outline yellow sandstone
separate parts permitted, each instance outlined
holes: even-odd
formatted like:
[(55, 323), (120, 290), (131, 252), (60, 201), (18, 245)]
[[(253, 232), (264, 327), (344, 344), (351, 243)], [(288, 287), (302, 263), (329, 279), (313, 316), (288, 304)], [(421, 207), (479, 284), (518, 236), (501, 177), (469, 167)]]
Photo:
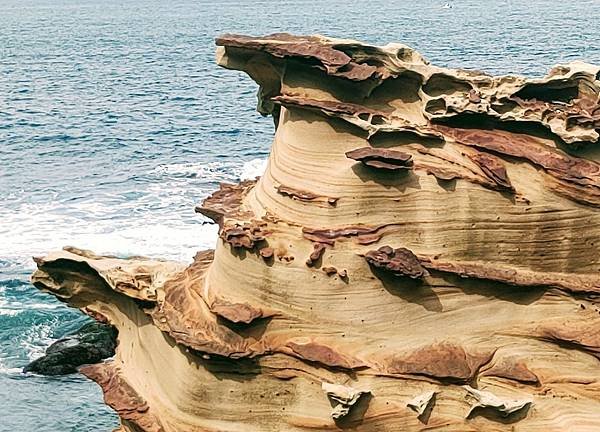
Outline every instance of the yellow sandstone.
[(82, 372), (102, 385), (107, 403), (121, 415), (122, 431), (184, 432), (199, 431), (265, 432), (272, 431), (498, 431), (555, 432), (600, 430), (600, 253), (600, 103), (600, 68), (580, 62), (554, 67), (545, 78), (533, 79), (435, 67), (406, 45), (368, 46), (355, 41), (279, 34), (258, 38), (226, 34), (217, 40), (217, 60), (225, 68), (244, 71), (259, 84), (258, 111), (275, 119), (276, 132), (266, 172), (258, 180), (223, 186), (196, 209), (221, 226), (216, 250), (199, 252), (191, 265), (142, 258), (118, 259), (71, 248), (37, 259), (34, 285), (98, 319), (112, 323), (120, 331), (116, 357), (105, 363), (83, 367)]

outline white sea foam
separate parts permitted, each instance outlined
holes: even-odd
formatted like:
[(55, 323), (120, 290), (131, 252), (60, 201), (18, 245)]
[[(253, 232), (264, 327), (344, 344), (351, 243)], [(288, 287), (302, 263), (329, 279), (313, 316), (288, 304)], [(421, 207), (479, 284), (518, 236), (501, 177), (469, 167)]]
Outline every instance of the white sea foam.
[(267, 159), (261, 158), (256, 158), (248, 161), (214, 161), (206, 163), (190, 163), (162, 164), (156, 167), (153, 171), (154, 173), (163, 174), (177, 178), (177, 177), (200, 178), (209, 181), (220, 182), (253, 179), (263, 174), (266, 168)]
[(123, 220), (99, 220), (90, 222), (84, 217), (79, 218), (64, 216), (62, 209), (55, 208), (31, 212), (21, 210), (12, 215), (1, 215), (9, 228), (0, 234), (6, 245), (10, 248), (8, 252), (16, 264), (29, 269), (33, 268), (33, 262), (30, 257), (58, 249), (66, 245), (72, 245), (99, 253), (114, 254), (122, 256), (133, 255), (145, 255), (185, 261), (190, 261), (196, 250), (213, 247), (216, 237), (217, 227), (210, 225), (204, 225), (198, 216), (198, 221), (189, 223), (178, 219), (169, 220), (164, 217), (153, 217), (152, 213)]
[(15, 316), (21, 313), (22, 311), (23, 310), (18, 310), (11, 307), (7, 307), (4, 305), (0, 304), (0, 316)]
[(4, 294), (5, 292), (5, 288), (1, 286), (0, 287), (0, 316), (14, 316), (21, 312), (20, 311), (15, 309), (14, 308), (12, 304), (9, 305), (9, 303)]
[(9, 375), (15, 375), (22, 374), (22, 370), (21, 368), (9, 367), (5, 365), (4, 361), (1, 357), (0, 360), (0, 374)]
[(241, 169), (239, 176), (240, 180), (244, 180), (253, 179), (257, 177), (262, 175), (265, 171), (267, 167), (267, 159), (254, 159), (244, 163)]
[(56, 310), (65, 307), (61, 304), (37, 303), (30, 303), (15, 301), (14, 300), (9, 303), (6, 299), (0, 298), (0, 315), (16, 315), (23, 311), (28, 310), (37, 310), (41, 311)]
[(240, 164), (233, 161), (222, 162), (218, 161), (212, 161), (214, 162), (202, 163), (189, 163), (161, 164), (154, 169), (154, 173), (162, 174), (173, 177), (201, 178), (210, 181), (226, 181), (232, 178), (231, 172)]
[[(17, 339), (19, 347), (21, 348), (29, 360), (32, 361), (44, 355), (46, 350), (56, 339), (52, 337), (55, 328), (59, 323), (58, 319), (56, 318), (47, 323), (35, 324), (19, 335)], [(23, 369), (11, 366), (6, 363), (11, 363), (11, 356), (7, 358), (0, 358), (0, 374), (13, 375), (21, 374)], [(13, 357), (12, 360), (16, 362), (19, 361), (18, 357)]]
[(58, 339), (52, 337), (55, 327), (59, 324), (58, 319), (54, 319), (47, 323), (36, 324), (26, 330), (22, 335), (20, 343), (21, 348), (24, 350), (29, 360), (32, 361), (44, 355), (45, 351), (51, 344)]
[[(214, 247), (217, 236), (217, 227), (206, 223), (202, 216), (194, 214), (193, 207), (212, 191), (207, 186), (197, 185), (198, 177), (208, 182), (231, 181), (254, 178), (264, 171), (267, 159), (254, 159), (249, 161), (212, 162), (203, 164), (185, 164), (159, 165), (151, 172), (159, 177), (133, 191), (137, 195), (130, 200), (119, 195), (117, 191), (98, 193), (92, 197), (69, 201), (57, 201), (38, 204), (24, 202), (12, 208), (0, 208), (0, 235), (3, 245), (0, 255), (0, 259), (8, 259), (8, 267), (31, 269), (35, 266), (30, 256), (41, 255), (68, 245), (89, 249), (101, 254), (113, 254), (121, 256), (142, 255), (189, 262), (198, 250)], [(196, 178), (188, 177), (195, 172)]]

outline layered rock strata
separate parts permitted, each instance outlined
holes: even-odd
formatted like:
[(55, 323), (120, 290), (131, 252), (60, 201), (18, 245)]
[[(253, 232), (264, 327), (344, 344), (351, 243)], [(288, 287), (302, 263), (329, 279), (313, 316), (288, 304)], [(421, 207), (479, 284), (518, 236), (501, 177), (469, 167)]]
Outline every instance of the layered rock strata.
[(191, 265), (141, 258), (119, 259), (70, 248), (38, 259), (34, 284), (98, 319), (106, 319), (120, 331), (115, 359), (82, 370), (103, 388), (106, 402), (120, 414), (123, 431), (420, 431), (590, 431), (600, 429), (600, 304), (600, 238), (599, 67), (579, 62), (554, 67), (545, 78), (495, 77), (479, 72), (438, 68), (404, 45), (374, 47), (354, 41), (279, 34), (258, 38), (228, 34), (216, 40), (219, 65), (248, 73), (259, 85), (258, 111), (275, 119), (276, 132), (266, 172), (256, 181), (223, 186), (196, 209), (220, 225), (217, 249), (199, 252)]

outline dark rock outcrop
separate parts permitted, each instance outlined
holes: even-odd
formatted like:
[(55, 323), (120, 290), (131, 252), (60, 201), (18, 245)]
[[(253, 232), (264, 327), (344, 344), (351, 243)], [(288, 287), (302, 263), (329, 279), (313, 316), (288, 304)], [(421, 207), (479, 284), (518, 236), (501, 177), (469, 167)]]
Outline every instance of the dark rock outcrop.
[(78, 331), (55, 342), (48, 347), (44, 356), (33, 361), (26, 366), (23, 371), (45, 375), (62, 375), (76, 372), (78, 367), (85, 364), (93, 364), (115, 355), (117, 332), (116, 328), (110, 325), (96, 322), (90, 322), (81, 327)]

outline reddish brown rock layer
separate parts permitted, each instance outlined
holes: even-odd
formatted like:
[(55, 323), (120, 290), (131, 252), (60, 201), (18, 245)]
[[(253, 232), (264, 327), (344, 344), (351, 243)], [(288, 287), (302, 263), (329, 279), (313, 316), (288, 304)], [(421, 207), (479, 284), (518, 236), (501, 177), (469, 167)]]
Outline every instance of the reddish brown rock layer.
[(368, 147), (364, 147), (346, 153), (346, 157), (360, 162), (369, 167), (390, 170), (397, 170), (408, 169), (412, 166), (411, 155), (398, 151), (372, 148)]
[(404, 276), (416, 279), (423, 277), (427, 274), (416, 256), (409, 250), (405, 248), (401, 248), (393, 249), (388, 246), (383, 246), (376, 250), (369, 251), (365, 255), (366, 261), (375, 268), (384, 270), (396, 276)]
[(122, 420), (128, 427), (140, 432), (165, 432), (159, 419), (153, 415), (146, 401), (138, 395), (135, 391), (120, 374), (116, 366), (110, 362), (94, 365), (86, 366), (81, 368), (80, 372), (97, 383), (102, 389), (105, 395), (105, 403), (115, 410)]

